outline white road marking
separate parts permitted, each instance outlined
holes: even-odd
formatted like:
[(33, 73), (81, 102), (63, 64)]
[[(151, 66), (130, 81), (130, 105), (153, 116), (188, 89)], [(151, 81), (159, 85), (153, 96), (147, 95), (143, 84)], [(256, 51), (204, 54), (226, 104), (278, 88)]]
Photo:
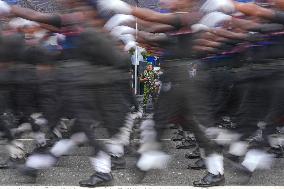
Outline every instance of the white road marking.
[[(196, 187), (190, 186), (112, 186), (108, 187), (96, 187), (96, 189), (196, 189)], [(82, 189), (82, 187), (76, 186), (0, 186), (0, 189)], [(210, 187), (210, 189), (284, 189), (284, 186), (218, 186), (216, 187)]]

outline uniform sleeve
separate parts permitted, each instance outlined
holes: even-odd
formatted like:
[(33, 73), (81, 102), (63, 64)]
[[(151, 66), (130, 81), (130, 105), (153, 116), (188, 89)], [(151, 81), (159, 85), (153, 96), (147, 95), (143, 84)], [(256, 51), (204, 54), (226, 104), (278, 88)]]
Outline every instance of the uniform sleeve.
[(120, 50), (116, 48), (115, 43), (107, 34), (99, 32), (93, 29), (86, 29), (86, 31), (82, 32), (79, 37), (79, 41), (78, 39), (76, 44), (78, 48), (77, 52), (81, 59), (82, 57), (82, 59), (90, 61), (94, 61), (97, 65), (112, 66), (113, 66), (119, 69), (124, 69), (124, 70), (129, 68), (131, 64), (131, 60), (129, 55), (125, 52), (121, 52)]
[(283, 24), (275, 23), (269, 23), (265, 24), (261, 24), (259, 27), (251, 29), (253, 31), (259, 32), (261, 33), (265, 33), (278, 32), (283, 31), (284, 27), (284, 25)]
[(62, 27), (62, 20), (60, 15), (53, 15), (50, 19), (50, 23), (49, 24), (51, 25), (59, 28)]
[(158, 75), (155, 71), (154, 74), (154, 79), (158, 79)]
[(284, 11), (275, 11), (274, 16), (272, 20), (273, 22), (277, 23), (284, 24)]
[(202, 18), (202, 14), (198, 12), (190, 12), (186, 13), (176, 13), (176, 24), (174, 26), (178, 29), (182, 28), (183, 27), (191, 27), (191, 25), (198, 23), (198, 21)]
[(145, 77), (145, 71), (141, 74), (141, 78), (144, 79)]
[(61, 15), (60, 19), (61, 17), (61, 22), (62, 26), (66, 26), (75, 24), (82, 23), (84, 20), (84, 16), (83, 14), (79, 12), (77, 12), (73, 13), (65, 14)]

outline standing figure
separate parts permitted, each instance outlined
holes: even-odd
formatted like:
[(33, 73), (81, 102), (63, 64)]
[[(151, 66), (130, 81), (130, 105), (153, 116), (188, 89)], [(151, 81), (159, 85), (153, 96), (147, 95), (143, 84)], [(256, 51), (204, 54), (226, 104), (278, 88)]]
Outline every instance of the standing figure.
[(141, 80), (139, 81), (144, 83), (143, 101), (143, 111), (146, 112), (146, 108), (149, 98), (150, 94), (151, 95), (153, 104), (155, 101), (155, 99), (157, 95), (156, 84), (157, 75), (155, 71), (153, 69), (153, 65), (150, 63), (148, 63), (147, 66), (140, 79)]

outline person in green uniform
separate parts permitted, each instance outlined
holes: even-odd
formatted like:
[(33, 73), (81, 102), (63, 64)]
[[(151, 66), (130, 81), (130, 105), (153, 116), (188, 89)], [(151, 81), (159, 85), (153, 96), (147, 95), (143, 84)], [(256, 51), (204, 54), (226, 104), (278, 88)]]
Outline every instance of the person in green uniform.
[(153, 69), (153, 65), (150, 63), (148, 63), (147, 66), (140, 79), (140, 82), (144, 83), (143, 103), (143, 109), (144, 113), (146, 110), (146, 106), (148, 102), (150, 95), (152, 98), (152, 102), (155, 102), (156, 94), (157, 92), (156, 87), (156, 83), (157, 75), (155, 71)]

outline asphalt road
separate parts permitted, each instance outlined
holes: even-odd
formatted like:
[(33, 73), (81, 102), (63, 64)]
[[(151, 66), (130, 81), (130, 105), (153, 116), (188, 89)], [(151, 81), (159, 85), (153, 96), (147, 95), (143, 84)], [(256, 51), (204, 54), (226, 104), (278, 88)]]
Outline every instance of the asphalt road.
[[(139, 173), (135, 168), (135, 164), (136, 158), (134, 154), (130, 153), (126, 155), (127, 168), (123, 170), (113, 170), (114, 181), (112, 185), (119, 186), (141, 185), (150, 186), (160, 185), (167, 186), (191, 186), (193, 181), (202, 177), (206, 173), (203, 171), (198, 171), (186, 169), (187, 165), (194, 162), (194, 160), (189, 160), (183, 157), (187, 150), (179, 150), (175, 149), (176, 142), (173, 142), (169, 140), (164, 141), (165, 150), (172, 155), (172, 160), (169, 166), (166, 170), (160, 171), (157, 170), (149, 172), (141, 183), (137, 183), (139, 177)], [(0, 175), (1, 185), (23, 185), (66, 186), (76, 186), (81, 179), (88, 178), (93, 172), (87, 156), (91, 154), (91, 147), (84, 146), (79, 148), (69, 156), (65, 156), (60, 159), (58, 166), (51, 169), (40, 172), (40, 173), (35, 183), (30, 183), (30, 179), (19, 174), (17, 170), (10, 169), (6, 170), (0, 170)], [(270, 186), (284, 186), (284, 159), (276, 159), (272, 169), (265, 171), (259, 171), (255, 172), (249, 183), (245, 185)], [(226, 185), (242, 185), (242, 175), (230, 164), (228, 160), (225, 160), (225, 169)], [(4, 146), (3, 143), (0, 147), (1, 162), (5, 160)], [(33, 146), (33, 142), (29, 140), (24, 140), (28, 152)], [(167, 130), (164, 137), (165, 139), (169, 139), (174, 130)], [(97, 132), (101, 139), (106, 137), (103, 130)], [(132, 144), (133, 149), (136, 142), (136, 140)]]

